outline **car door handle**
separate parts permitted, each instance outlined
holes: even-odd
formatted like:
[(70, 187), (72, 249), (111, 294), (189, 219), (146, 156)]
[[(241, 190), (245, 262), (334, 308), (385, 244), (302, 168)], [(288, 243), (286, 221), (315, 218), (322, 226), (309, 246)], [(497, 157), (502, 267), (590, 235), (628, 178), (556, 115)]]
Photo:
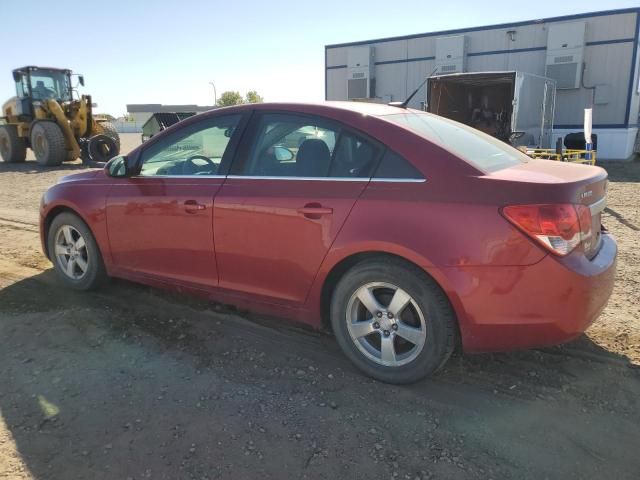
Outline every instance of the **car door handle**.
[(207, 207), (203, 204), (201, 204), (194, 200), (188, 200), (184, 202), (184, 208), (186, 212), (190, 213), (194, 213), (201, 210), (203, 210)]
[(333, 208), (323, 207), (319, 204), (315, 203), (305, 205), (304, 207), (297, 209), (298, 213), (303, 215), (309, 218), (318, 218), (323, 215), (329, 215), (333, 213)]

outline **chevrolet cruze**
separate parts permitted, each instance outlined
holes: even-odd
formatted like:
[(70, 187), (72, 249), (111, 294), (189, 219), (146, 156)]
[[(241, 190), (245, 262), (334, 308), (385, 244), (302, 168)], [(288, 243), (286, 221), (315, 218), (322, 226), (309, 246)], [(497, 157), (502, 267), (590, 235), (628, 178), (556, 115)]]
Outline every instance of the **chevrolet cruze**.
[(321, 104), (257, 104), (218, 109), (189, 118), (160, 133), (125, 156), (113, 158), (104, 168), (65, 177), (44, 194), (41, 209), (42, 247), (65, 286), (80, 290), (95, 288), (109, 276), (202, 294), (218, 301), (332, 330), (343, 352), (358, 368), (379, 381), (409, 383), (438, 370), (447, 360), (458, 343), (467, 352), (498, 351), (563, 343), (584, 331), (604, 308), (613, 287), (617, 246), (600, 221), (606, 202), (607, 174), (602, 168), (534, 159), (493, 138), (445, 118), (395, 106), (338, 102)]

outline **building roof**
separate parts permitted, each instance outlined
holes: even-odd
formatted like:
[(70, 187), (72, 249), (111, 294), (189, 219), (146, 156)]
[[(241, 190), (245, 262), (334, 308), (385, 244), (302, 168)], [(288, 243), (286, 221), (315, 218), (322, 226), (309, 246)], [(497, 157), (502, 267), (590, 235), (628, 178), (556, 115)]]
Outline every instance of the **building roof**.
[(565, 21), (591, 17), (605, 16), (622, 14), (635, 13), (640, 14), (640, 7), (593, 12), (589, 12), (563, 16), (552, 17), (500, 24), (464, 28), (414, 34), (403, 36), (390, 37), (359, 41), (335, 44), (325, 46), (326, 49), (370, 44), (412, 39), (431, 36), (438, 36), (456, 34), (468, 32), (506, 28), (530, 25)]

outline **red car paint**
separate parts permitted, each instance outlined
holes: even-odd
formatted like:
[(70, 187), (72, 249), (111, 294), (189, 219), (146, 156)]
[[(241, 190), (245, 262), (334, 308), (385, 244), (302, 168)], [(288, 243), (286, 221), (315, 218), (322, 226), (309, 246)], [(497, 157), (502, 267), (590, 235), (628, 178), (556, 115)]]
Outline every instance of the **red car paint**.
[(426, 183), (360, 181), (244, 179), (240, 177), (208, 178), (111, 178), (103, 171), (92, 171), (66, 177), (44, 194), (40, 213), (43, 249), (50, 219), (62, 208), (76, 212), (93, 230), (109, 275), (162, 287), (204, 293), (214, 300), (320, 327), (327, 306), (330, 274), (355, 255), (379, 252), (405, 258), (431, 275), (447, 295), (456, 314), (465, 351), (492, 351), (563, 343), (584, 331), (604, 308), (613, 288), (617, 248), (614, 239), (603, 231), (598, 253), (590, 260), (578, 247), (564, 258), (549, 252), (504, 218), (500, 209), (506, 205), (553, 203), (593, 204), (606, 196), (606, 172), (600, 168), (540, 160), (534, 160), (487, 174), (436, 144), (384, 118), (399, 111), (396, 107), (354, 103), (328, 103), (324, 104), (261, 104), (218, 109), (180, 122), (130, 153), (131, 159), (170, 132), (209, 117), (226, 114), (277, 111), (315, 115), (341, 123), (366, 134), (403, 156), (427, 178)]

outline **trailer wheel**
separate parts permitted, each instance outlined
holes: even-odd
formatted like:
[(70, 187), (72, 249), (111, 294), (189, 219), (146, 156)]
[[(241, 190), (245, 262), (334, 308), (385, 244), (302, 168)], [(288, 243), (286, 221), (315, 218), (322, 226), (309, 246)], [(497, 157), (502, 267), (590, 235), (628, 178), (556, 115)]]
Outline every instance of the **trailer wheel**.
[(24, 162), (26, 157), (26, 145), (24, 139), (18, 136), (16, 125), (4, 125), (0, 127), (0, 155), (5, 163), (15, 163)]
[(34, 152), (37, 161), (40, 165), (49, 166), (57, 166), (67, 159), (67, 152), (65, 139), (61, 128), (55, 123), (48, 121), (40, 121), (31, 127), (31, 147)]

